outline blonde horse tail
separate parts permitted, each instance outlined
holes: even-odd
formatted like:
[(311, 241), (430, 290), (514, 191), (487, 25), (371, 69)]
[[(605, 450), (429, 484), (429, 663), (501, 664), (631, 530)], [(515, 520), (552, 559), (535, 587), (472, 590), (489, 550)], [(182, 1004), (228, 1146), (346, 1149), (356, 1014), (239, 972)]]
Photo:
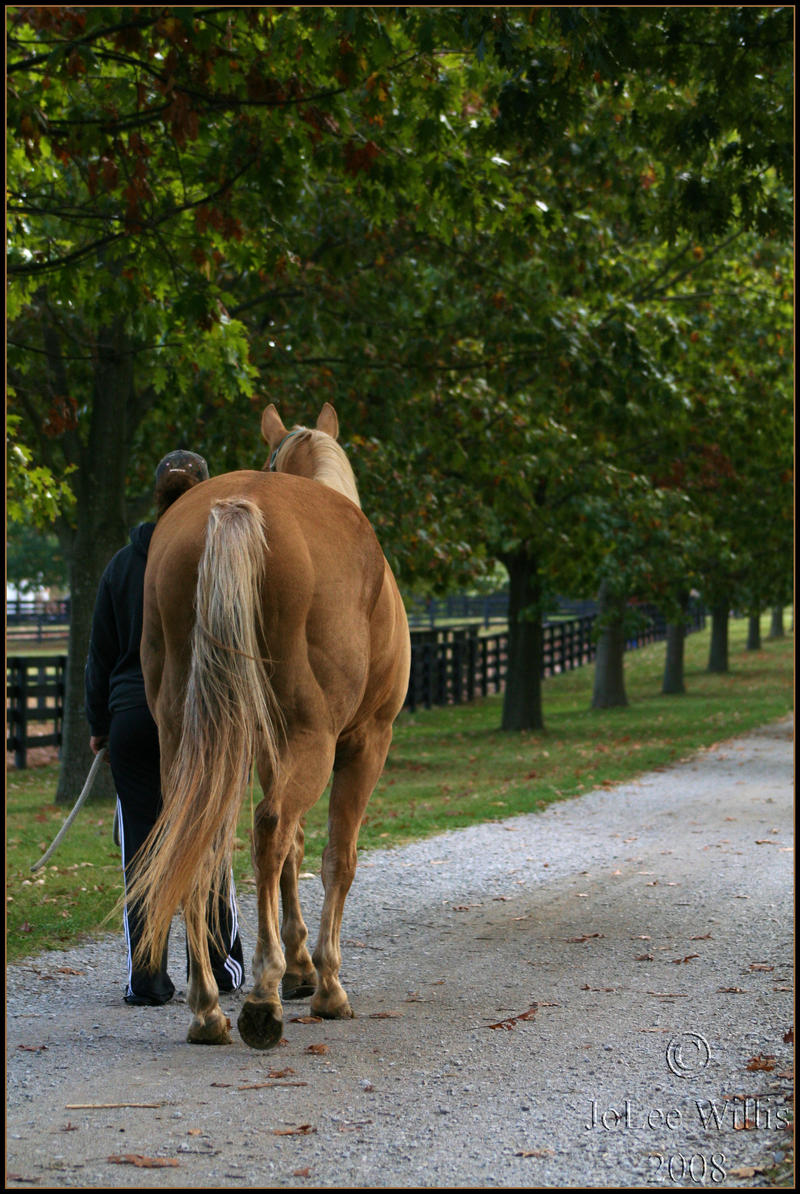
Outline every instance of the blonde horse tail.
[[(282, 720), (264, 655), (262, 581), (266, 570), (268, 549), (262, 512), (256, 504), (242, 497), (216, 501), (210, 510), (197, 581), (190, 665), (179, 745), (165, 782), (162, 813), (144, 847), (139, 872), (127, 896), (142, 908), (144, 929), (136, 958), (152, 968), (162, 955), (173, 915), (182, 905), (186, 922), (188, 950), (197, 957), (207, 932), (209, 896), (228, 892), (238, 813), (256, 753), (276, 771)], [(219, 937), (220, 925), (212, 920), (211, 930)], [(213, 917), (220, 901), (212, 900)]]

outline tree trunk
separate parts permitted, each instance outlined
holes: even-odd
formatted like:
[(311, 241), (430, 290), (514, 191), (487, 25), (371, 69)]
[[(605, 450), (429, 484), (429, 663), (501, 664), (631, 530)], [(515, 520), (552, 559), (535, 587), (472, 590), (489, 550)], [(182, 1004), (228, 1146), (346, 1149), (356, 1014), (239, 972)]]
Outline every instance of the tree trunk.
[(709, 657), (707, 671), (714, 673), (727, 673), (729, 669), (728, 657), (729, 653), (729, 604), (727, 600), (713, 604), (711, 609), (712, 621)]
[(748, 651), (761, 650), (760, 614), (751, 614), (748, 619), (748, 634), (746, 648)]
[(625, 610), (625, 599), (610, 596), (607, 585), (603, 582), (600, 588), (598, 603), (598, 613), (602, 628), (597, 645), (592, 703), (591, 707), (595, 709), (618, 707), (626, 707), (628, 703), (625, 689), (624, 672), (625, 630), (624, 626)]
[[(128, 458), (133, 377), (132, 354), (125, 351), (124, 336), (110, 329), (98, 344), (94, 377), (94, 398), (88, 439), (83, 448), (76, 489), (75, 530), (62, 532), (62, 539), (69, 538), (71, 612), (61, 762), (56, 802), (73, 803), (82, 787), (93, 757), (89, 748), (89, 729), (84, 710), (84, 671), (88, 650), (92, 614), (99, 580), (112, 555), (127, 542), (127, 530), (125, 512), (125, 483)], [(114, 791), (109, 769), (102, 767), (93, 794), (110, 797)]]
[(542, 629), (541, 586), (536, 561), (526, 554), (520, 553), (503, 559), (510, 577), (508, 618), (509, 630), (508, 667), (504, 697), (501, 729), (508, 731), (544, 729), (542, 706)]
[(776, 639), (783, 638), (785, 634), (783, 618), (783, 605), (775, 605), (771, 611), (771, 619), (769, 637), (771, 639)]
[(688, 596), (681, 599), (681, 610), (682, 616), (676, 622), (667, 624), (666, 631), (666, 642), (665, 667), (661, 693), (665, 695), (681, 694), (685, 693), (684, 668), (684, 653), (687, 621), (685, 616), (688, 611)]

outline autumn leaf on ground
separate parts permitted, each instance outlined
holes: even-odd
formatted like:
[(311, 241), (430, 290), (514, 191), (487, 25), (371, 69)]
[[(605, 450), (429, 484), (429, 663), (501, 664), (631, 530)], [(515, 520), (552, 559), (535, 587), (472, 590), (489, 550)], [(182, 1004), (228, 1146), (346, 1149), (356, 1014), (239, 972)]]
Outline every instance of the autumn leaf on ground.
[(750, 971), (759, 971), (770, 972), (774, 970), (774, 966), (768, 964), (762, 963), (751, 963), (749, 967)]
[(124, 1155), (112, 1155), (107, 1158), (109, 1163), (120, 1164), (130, 1164), (138, 1167), (145, 1168), (178, 1167), (179, 1163), (177, 1159), (169, 1158), (150, 1157), (137, 1154), (128, 1154)]
[(315, 1044), (312, 1044), (307, 1047), (305, 1051), (306, 1052), (313, 1055), (323, 1055), (329, 1053), (329, 1045), (322, 1043)]
[(784, 1035), (783, 1038), (784, 1043), (793, 1043), (794, 1040), (793, 1035), (793, 1027), (790, 1027)]
[(290, 1018), (290, 1023), (299, 1023), (303, 1024), (320, 1023), (323, 1018), (311, 1015), (304, 1015)]
[(775, 1056), (771, 1055), (757, 1055), (748, 1061), (746, 1067), (747, 1071), (770, 1071), (775, 1068), (776, 1060)]
[(316, 1128), (309, 1124), (303, 1124), (283, 1129), (273, 1129), (271, 1133), (279, 1136), (302, 1135), (307, 1135), (316, 1132)]
[(532, 1019), (538, 1009), (539, 1004), (533, 1003), (526, 1012), (510, 1017), (486, 1026), (491, 1029), (504, 1029), (509, 1030), (513, 1029), (518, 1022)]
[(583, 943), (589, 940), (597, 938), (601, 938), (605, 935), (596, 931), (595, 933), (585, 934), (581, 936), (571, 938), (563, 939), (566, 943)]
[(263, 1082), (241, 1085), (236, 1089), (241, 1092), (244, 1091), (280, 1087), (304, 1087), (308, 1085), (306, 1081), (280, 1080), (268, 1080)]
[(525, 1158), (554, 1156), (554, 1150), (546, 1148), (539, 1148), (541, 1149), (525, 1150), (517, 1150), (514, 1155)]
[(689, 962), (689, 961), (697, 958), (701, 955), (694, 954), (688, 955), (682, 958), (673, 959), (673, 964), (681, 964)]

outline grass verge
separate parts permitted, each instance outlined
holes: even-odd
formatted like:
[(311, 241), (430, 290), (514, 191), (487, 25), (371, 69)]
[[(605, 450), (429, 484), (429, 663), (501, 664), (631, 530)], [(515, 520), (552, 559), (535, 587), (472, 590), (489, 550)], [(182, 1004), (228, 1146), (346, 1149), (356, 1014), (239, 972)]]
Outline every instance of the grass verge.
[[(574, 797), (595, 787), (612, 787), (646, 771), (667, 765), (702, 748), (783, 716), (793, 708), (793, 637), (764, 641), (760, 651), (745, 651), (746, 621), (731, 622), (730, 672), (722, 676), (706, 673), (709, 630), (691, 635), (686, 642), (686, 693), (681, 696), (660, 696), (664, 656), (663, 643), (629, 653), (626, 663), (627, 709), (591, 711), (593, 668), (589, 667), (546, 680), (544, 689), (545, 731), (511, 734), (499, 731), (501, 700), (498, 696), (472, 705), (401, 714), (387, 766), (368, 808), (359, 839), (360, 850), (392, 846), (449, 829), (543, 809), (553, 801)], [(113, 804), (91, 800), (79, 814), (61, 845), (40, 873), (29, 871), (51, 842), (69, 810), (53, 803), (58, 766), (7, 772), (7, 958), (14, 961), (47, 949), (65, 949), (82, 938), (118, 926), (104, 921), (121, 892), (120, 852), (112, 843)], [(327, 800), (325, 796), (311, 811), (306, 822), (306, 870), (317, 870), (326, 838)], [(234, 867), (240, 889), (253, 882), (249, 856), (250, 799), (244, 797)]]

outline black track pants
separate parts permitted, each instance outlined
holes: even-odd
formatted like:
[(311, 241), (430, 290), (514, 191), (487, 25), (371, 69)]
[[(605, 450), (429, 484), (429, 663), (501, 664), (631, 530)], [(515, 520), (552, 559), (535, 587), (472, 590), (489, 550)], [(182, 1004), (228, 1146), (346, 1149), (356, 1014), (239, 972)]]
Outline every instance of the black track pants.
[[(109, 757), (118, 798), (119, 830), (126, 892), (137, 873), (137, 854), (154, 824), (161, 806), (158, 728), (146, 706), (113, 713), (109, 736)], [(167, 972), (167, 948), (155, 973), (134, 966), (133, 955), (141, 935), (141, 916), (135, 909), (125, 907), (124, 924), (127, 947), (127, 977), (125, 1000), (131, 1003), (162, 1004), (172, 998), (175, 988)], [(212, 969), (220, 991), (238, 990), (245, 978), (233, 879), (231, 875), (230, 902), (220, 899), (219, 918), (225, 950), (221, 952), (209, 934), (209, 946)]]

